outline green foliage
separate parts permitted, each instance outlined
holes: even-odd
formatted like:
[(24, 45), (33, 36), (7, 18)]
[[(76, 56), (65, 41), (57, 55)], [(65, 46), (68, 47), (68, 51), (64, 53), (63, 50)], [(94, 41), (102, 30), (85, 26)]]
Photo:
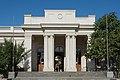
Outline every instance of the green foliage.
[[(24, 52), (23, 43), (22, 44), (18, 44), (18, 46), (15, 42), (14, 49), (13, 51), (13, 43), (11, 38), (10, 40), (4, 39), (4, 43), (1, 43), (0, 46), (0, 74), (3, 74), (5, 78), (6, 77), (7, 77), (8, 72), (11, 71), (12, 71), (13, 61), (13, 54), (14, 56), (14, 68), (16, 68), (18, 63), (21, 61), (21, 54)], [(14, 50), (14, 55), (13, 53)]]
[(14, 52), (14, 63), (16, 68), (17, 66), (17, 64), (22, 60), (22, 56), (21, 58), (23, 52), (24, 52), (25, 47), (24, 49), (23, 45), (24, 47), (23, 41), (22, 43), (17, 45), (15, 43)]
[(95, 22), (95, 26), (94, 31), (95, 31), (91, 36), (91, 41), (89, 42), (88, 49), (88, 53), (86, 54), (87, 58), (95, 59), (98, 58), (96, 59), (101, 59), (106, 58), (107, 53), (107, 49), (106, 46), (107, 48), (106, 42), (107, 44), (106, 33), (106, 16), (107, 16), (108, 32), (108, 50), (109, 58), (113, 60), (110, 60), (113, 62), (111, 63), (112, 65), (114, 61), (117, 64), (115, 65), (120, 65), (120, 62), (117, 61), (120, 61), (120, 56), (119, 58), (120, 52), (120, 19), (119, 21), (115, 13), (113, 12), (108, 14), (105, 15)]

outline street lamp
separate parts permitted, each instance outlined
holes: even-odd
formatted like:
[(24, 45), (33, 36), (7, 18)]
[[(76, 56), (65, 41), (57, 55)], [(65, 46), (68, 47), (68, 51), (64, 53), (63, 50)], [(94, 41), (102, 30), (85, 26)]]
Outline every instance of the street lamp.
[(108, 25), (107, 18), (107, 14), (106, 16), (106, 47), (107, 51), (106, 49), (107, 57), (107, 71), (109, 71), (109, 60), (108, 47)]

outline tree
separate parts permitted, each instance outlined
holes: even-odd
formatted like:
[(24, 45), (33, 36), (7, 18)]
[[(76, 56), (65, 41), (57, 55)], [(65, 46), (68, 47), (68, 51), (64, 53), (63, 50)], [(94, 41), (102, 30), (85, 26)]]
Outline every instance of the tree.
[[(1, 43), (0, 46), (0, 74), (3, 74), (4, 77), (7, 77), (9, 71), (12, 71), (13, 61), (13, 55), (14, 57), (14, 68), (16, 68), (18, 63), (20, 62), (22, 58), (21, 55), (24, 51), (23, 43), (17, 45), (16, 42), (14, 46), (13, 45), (12, 39), (9, 40), (5, 39), (4, 38), (4, 43)], [(13, 53), (14, 50), (14, 55)]]
[[(106, 60), (107, 53), (107, 49), (106, 46), (107, 48), (106, 42), (107, 44), (106, 33), (107, 29), (106, 26), (106, 22), (107, 20), (108, 32), (108, 48), (109, 62), (110, 64), (108, 65), (112, 66), (116, 65), (119, 70), (120, 66), (120, 63), (117, 61), (120, 61), (120, 55), (119, 57), (120, 53), (120, 19), (119, 21), (115, 13), (113, 12), (108, 14), (107, 14), (102, 17), (95, 22), (95, 25), (94, 32), (91, 36), (91, 39), (88, 46), (88, 53), (86, 54), (87, 58), (94, 59), (98, 59), (100, 61), (104, 59)], [(107, 15), (107, 19), (106, 17)]]

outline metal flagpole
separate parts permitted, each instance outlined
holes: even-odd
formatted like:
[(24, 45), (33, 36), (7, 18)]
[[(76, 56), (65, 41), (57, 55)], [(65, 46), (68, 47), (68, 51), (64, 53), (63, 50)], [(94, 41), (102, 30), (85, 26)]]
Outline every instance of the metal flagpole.
[(13, 62), (12, 65), (13, 63), (12, 69), (14, 73), (14, 15), (13, 17)]
[(106, 47), (107, 51), (106, 49), (107, 57), (107, 71), (109, 71), (109, 60), (108, 47), (108, 26), (107, 15), (106, 16)]
[(12, 63), (12, 68), (11, 72), (9, 72), (8, 78), (10, 79), (14, 79), (15, 78), (15, 74), (14, 63), (14, 15), (13, 17), (13, 27), (12, 28), (13, 32), (12, 35), (13, 33), (12, 37), (13, 47), (12, 58), (12, 62), (11, 65)]

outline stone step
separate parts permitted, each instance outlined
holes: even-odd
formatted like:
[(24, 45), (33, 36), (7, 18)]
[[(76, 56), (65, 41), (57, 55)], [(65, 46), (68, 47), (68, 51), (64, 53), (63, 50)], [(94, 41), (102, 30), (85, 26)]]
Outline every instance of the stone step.
[(16, 78), (27, 77), (39, 77), (37, 78), (44, 77), (76, 77), (89, 78), (106, 78), (106, 72), (18, 72), (16, 76)]
[(46, 77), (36, 78), (38, 77), (34, 78), (35, 77), (29, 78), (26, 77), (22, 78), (16, 78), (12, 80), (112, 80), (108, 78), (87, 78), (73, 77)]
[(106, 72), (18, 72), (15, 79), (12, 80), (111, 80), (111, 79), (106, 77)]

